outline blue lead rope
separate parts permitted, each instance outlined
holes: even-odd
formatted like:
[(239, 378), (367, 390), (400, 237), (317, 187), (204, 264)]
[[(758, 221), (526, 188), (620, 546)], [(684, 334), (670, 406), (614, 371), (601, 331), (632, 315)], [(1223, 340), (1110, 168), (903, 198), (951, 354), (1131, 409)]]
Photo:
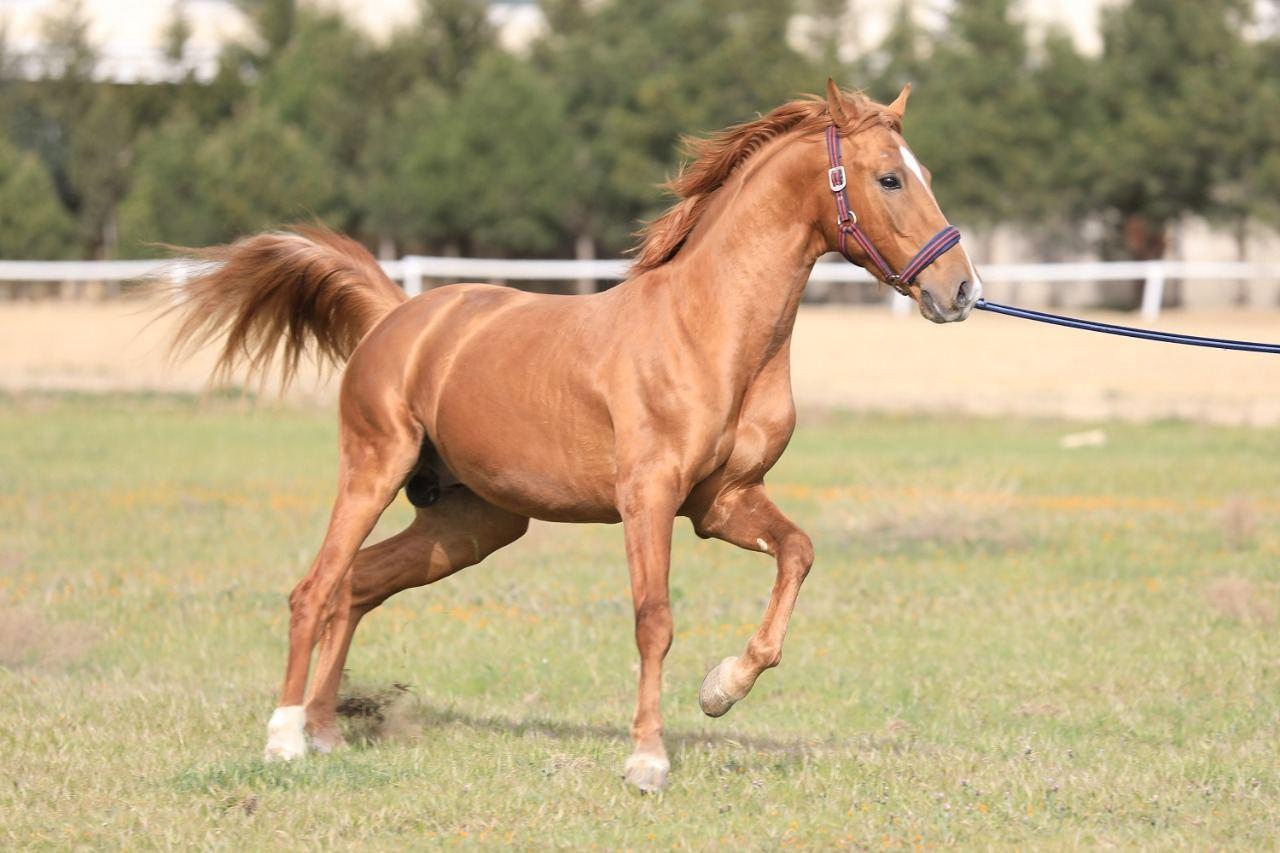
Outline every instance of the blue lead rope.
[(1078, 319), (988, 302), (980, 298), (975, 304), (975, 308), (1009, 316), (1089, 331), (1169, 343), (1251, 352), (1280, 354), (1280, 344), (1273, 344), (1233, 340), (1172, 333), (1167, 333)]

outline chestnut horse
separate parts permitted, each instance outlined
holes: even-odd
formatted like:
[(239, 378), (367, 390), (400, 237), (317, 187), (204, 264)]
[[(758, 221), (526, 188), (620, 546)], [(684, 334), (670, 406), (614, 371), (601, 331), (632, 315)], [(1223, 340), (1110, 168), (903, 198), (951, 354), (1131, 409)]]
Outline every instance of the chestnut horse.
[[(268, 723), (267, 759), (298, 759), (311, 747), (326, 752), (343, 742), (335, 714), (339, 683), (353, 633), (363, 616), (397, 592), (443, 579), (522, 537), (530, 520), (623, 523), (641, 670), (625, 780), (645, 791), (663, 788), (669, 771), (660, 710), (661, 669), (673, 635), (667, 576), (674, 518), (690, 518), (696, 533), (774, 557), (777, 576), (761, 624), (739, 656), (726, 658), (708, 673), (698, 696), (704, 713), (717, 717), (747, 695), (763, 671), (778, 664), (790, 615), (813, 558), (811, 540), (768, 497), (762, 481), (789, 442), (796, 419), (789, 378), (789, 345), (798, 306), (812, 266), (821, 255), (837, 250), (918, 301), (922, 314), (938, 323), (965, 319), (981, 291), (975, 271), (940, 211), (923, 170), (900, 135), (908, 88), (888, 107), (828, 82), (826, 98), (794, 100), (759, 118), (690, 144), (694, 159), (670, 185), (679, 202), (647, 227), (629, 280), (606, 292), (583, 296), (539, 295), (480, 283), (442, 287), (409, 300), (359, 244), (321, 228), (265, 233), (197, 253), (207, 264), (185, 290), (177, 347), (197, 346), (226, 334), (218, 369), (226, 372), (242, 360), (259, 372), (281, 354), (286, 382), (307, 350), (346, 368), (340, 391), (340, 471), (330, 522), (315, 561), (290, 596), (289, 650), (279, 704)], [(384, 542), (361, 548), (383, 511), (403, 487), (418, 511), (409, 528)], [(315, 674), (307, 685), (312, 652), (319, 643)]]

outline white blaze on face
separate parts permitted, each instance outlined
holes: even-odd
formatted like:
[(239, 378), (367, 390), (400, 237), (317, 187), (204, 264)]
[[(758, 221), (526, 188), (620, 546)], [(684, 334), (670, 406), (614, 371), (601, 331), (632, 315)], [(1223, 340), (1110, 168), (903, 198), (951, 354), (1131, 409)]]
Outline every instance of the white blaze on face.
[(899, 148), (900, 153), (905, 163), (908, 168), (927, 189), (927, 186), (921, 165), (909, 148), (904, 145), (900, 145)]
[(978, 273), (971, 260), (968, 261), (969, 265), (972, 284), (973, 282), (972, 297), (975, 301), (984, 297), (983, 283)]
[(907, 169), (916, 177), (925, 193), (941, 217), (941, 211), (929, 185), (925, 178), (923, 168), (913, 153), (904, 143), (897, 147), (901, 157)]
[[(925, 179), (922, 166), (911, 150), (905, 144), (897, 146), (906, 168), (919, 180), (921, 185), (932, 201), (936, 209), (939, 209), (928, 183)], [(983, 289), (981, 280), (971, 260), (967, 259), (970, 275), (973, 286), (971, 291), (975, 300), (983, 296)]]

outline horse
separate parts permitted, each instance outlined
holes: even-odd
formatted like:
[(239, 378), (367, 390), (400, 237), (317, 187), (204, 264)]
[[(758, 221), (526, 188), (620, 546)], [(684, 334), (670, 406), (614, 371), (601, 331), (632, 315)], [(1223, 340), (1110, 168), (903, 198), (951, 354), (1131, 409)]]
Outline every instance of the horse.
[[(261, 233), (190, 254), (200, 265), (182, 288), (174, 347), (181, 353), (224, 339), (214, 376), (242, 367), (260, 375), (277, 363), (287, 384), (305, 354), (344, 368), (339, 391), (340, 459), (336, 497), (318, 555), (289, 597), (288, 655), (278, 703), (267, 724), (266, 760), (290, 760), (344, 743), (335, 712), (339, 685), (352, 637), (362, 618), (395, 593), (444, 579), (522, 537), (531, 520), (623, 524), (640, 668), (625, 781), (644, 792), (662, 789), (670, 776), (660, 705), (661, 670), (673, 633), (668, 581), (674, 520), (687, 517), (700, 538), (713, 537), (776, 560), (776, 577), (762, 621), (739, 655), (727, 657), (708, 672), (698, 692), (701, 710), (717, 718), (746, 696), (764, 671), (779, 664), (788, 622), (815, 555), (811, 540), (768, 496), (763, 480), (789, 443), (796, 421), (788, 354), (798, 307), (814, 261), (835, 250), (913, 299), (925, 317), (939, 323), (964, 320), (981, 294), (981, 281), (931, 192), (931, 178), (901, 136), (909, 86), (887, 106), (827, 81), (825, 96), (807, 96), (705, 138), (685, 140), (692, 158), (667, 186), (677, 201), (644, 228), (626, 281), (589, 296), (535, 294), (487, 284), (445, 285), (409, 299), (358, 242), (317, 225)], [(408, 528), (381, 543), (361, 547), (385, 509), (402, 489), (417, 511)]]

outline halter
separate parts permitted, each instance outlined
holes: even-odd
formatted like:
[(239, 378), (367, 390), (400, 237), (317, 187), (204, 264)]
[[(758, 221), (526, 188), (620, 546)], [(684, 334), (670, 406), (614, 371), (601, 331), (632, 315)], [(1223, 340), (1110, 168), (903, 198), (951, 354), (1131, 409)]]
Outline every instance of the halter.
[(826, 127), (826, 142), (829, 161), (828, 182), (836, 203), (840, 253), (851, 263), (858, 264), (847, 249), (847, 239), (852, 237), (877, 268), (883, 280), (901, 294), (910, 295), (909, 286), (924, 269), (960, 242), (961, 236), (959, 229), (949, 224), (932, 237), (917, 253), (900, 273), (895, 273), (859, 225), (856, 214), (851, 210), (846, 189), (846, 173), (841, 161), (840, 138), (837, 127), (833, 124)]

